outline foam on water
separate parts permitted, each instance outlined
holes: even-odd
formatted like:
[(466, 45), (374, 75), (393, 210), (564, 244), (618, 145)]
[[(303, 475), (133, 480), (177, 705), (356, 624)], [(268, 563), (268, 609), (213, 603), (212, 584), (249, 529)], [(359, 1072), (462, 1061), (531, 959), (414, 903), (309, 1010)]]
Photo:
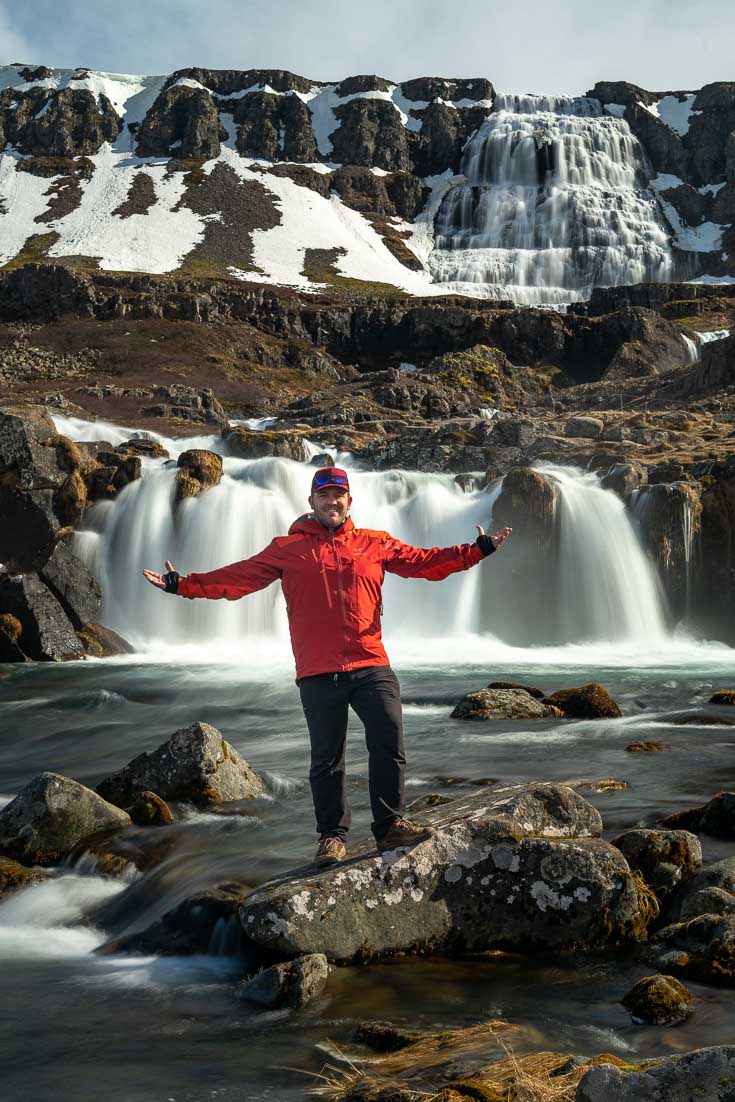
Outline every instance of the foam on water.
[(124, 890), (124, 885), (112, 880), (68, 874), (16, 892), (0, 904), (0, 959), (13, 960), (19, 957), (30, 959), (55, 959), (86, 956), (105, 940), (101, 933), (85, 922), (85, 916), (98, 905), (110, 899)]

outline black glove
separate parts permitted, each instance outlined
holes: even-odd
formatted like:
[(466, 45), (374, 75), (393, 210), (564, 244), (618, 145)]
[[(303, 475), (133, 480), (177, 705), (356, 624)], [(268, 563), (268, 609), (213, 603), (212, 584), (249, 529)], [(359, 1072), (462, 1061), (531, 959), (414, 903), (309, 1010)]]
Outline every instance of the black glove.
[(496, 547), (491, 536), (484, 533), (477, 537), (476, 543), (484, 557), (486, 557), (496, 551)]
[(168, 593), (177, 593), (180, 575), (177, 571), (171, 571), (163, 575), (163, 579), (165, 584), (165, 591)]

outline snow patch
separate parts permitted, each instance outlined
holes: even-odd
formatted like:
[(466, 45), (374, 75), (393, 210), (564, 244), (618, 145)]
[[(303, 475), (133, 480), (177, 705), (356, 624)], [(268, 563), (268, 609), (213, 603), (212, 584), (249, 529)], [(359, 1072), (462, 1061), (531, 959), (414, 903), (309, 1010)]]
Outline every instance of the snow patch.
[(716, 196), (722, 188), (726, 186), (726, 180), (718, 183), (711, 183), (703, 186), (697, 189), (701, 195), (705, 195), (709, 194)]
[(664, 97), (660, 100), (649, 110), (656, 115), (672, 130), (682, 137), (689, 132), (691, 114), (699, 115), (700, 111), (695, 112), (691, 111), (696, 97), (696, 92), (685, 96), (683, 100), (679, 100), (676, 96), (670, 95)]

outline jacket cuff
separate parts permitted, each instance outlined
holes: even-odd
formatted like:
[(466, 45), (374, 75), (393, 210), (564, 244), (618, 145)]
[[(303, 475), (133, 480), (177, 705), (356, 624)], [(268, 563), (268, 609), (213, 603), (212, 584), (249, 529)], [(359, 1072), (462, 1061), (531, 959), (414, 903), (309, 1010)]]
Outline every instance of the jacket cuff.
[(488, 534), (482, 534), (477, 537), (476, 544), (484, 558), (488, 556), (496, 551), (496, 547), (491, 538)]

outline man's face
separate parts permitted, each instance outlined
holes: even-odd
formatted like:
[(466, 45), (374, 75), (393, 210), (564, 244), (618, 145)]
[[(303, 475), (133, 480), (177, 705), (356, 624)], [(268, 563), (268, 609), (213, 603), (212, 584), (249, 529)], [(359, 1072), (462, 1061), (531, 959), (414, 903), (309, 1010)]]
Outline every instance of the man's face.
[(348, 514), (352, 500), (346, 489), (338, 486), (329, 486), (324, 488), (314, 490), (309, 498), (309, 502), (316, 518), (328, 528), (333, 529), (339, 526), (345, 519)]

